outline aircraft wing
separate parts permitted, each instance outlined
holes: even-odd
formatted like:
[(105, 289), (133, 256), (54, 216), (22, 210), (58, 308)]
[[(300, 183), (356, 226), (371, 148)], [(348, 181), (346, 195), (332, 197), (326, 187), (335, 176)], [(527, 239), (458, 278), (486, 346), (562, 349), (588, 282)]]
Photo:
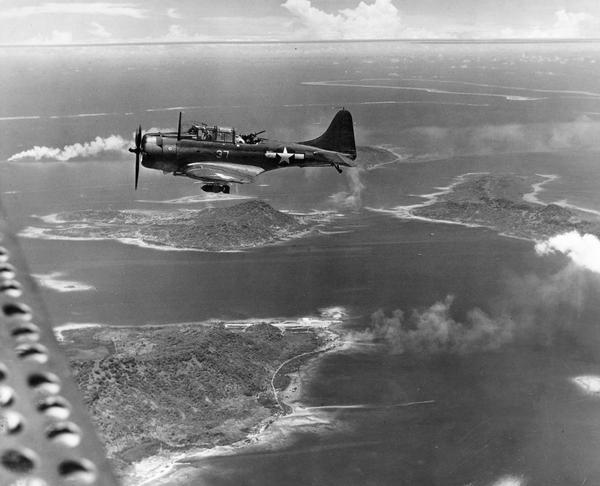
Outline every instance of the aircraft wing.
[(64, 349), (56, 341), (51, 322), (37, 287), (29, 276), (24, 258), (0, 207), (0, 463), (0, 485), (32, 485), (57, 486), (71, 484), (101, 486), (115, 486), (119, 484), (112, 473), (103, 448), (97, 436), (80, 392), (72, 376)]
[(256, 166), (239, 164), (215, 162), (199, 162), (189, 164), (183, 169), (183, 173), (188, 177), (208, 182), (229, 183), (239, 183), (241, 184), (254, 182), (255, 177), (264, 172), (263, 168)]

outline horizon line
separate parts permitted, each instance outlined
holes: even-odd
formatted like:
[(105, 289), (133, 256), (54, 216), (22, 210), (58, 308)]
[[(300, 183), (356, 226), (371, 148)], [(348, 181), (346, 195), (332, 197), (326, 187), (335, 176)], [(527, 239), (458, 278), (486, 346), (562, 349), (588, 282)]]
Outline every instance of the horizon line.
[(363, 43), (379, 43), (392, 42), (422, 44), (530, 44), (553, 43), (587, 43), (600, 42), (600, 38), (482, 38), (466, 39), (444, 38), (424, 38), (420, 39), (410, 38), (402, 38), (398, 39), (342, 39), (320, 40), (214, 40), (192, 41), (141, 41), (101, 43), (21, 44), (0, 44), (0, 48), (29, 48), (80, 47), (106, 47), (172, 45), (206, 45), (210, 44), (223, 45), (300, 44), (326, 44)]

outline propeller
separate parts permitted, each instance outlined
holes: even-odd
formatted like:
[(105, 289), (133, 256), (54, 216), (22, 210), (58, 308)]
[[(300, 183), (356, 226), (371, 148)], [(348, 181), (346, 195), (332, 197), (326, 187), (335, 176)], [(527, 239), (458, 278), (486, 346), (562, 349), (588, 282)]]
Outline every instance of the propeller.
[(182, 116), (182, 112), (179, 112), (178, 127), (177, 137), (177, 141), (181, 140), (181, 126)]
[(138, 184), (139, 173), (140, 161), (140, 155), (142, 151), (141, 147), (142, 137), (142, 129), (140, 125), (135, 135), (135, 148), (129, 148), (129, 152), (136, 154), (135, 175), (135, 190), (137, 190)]

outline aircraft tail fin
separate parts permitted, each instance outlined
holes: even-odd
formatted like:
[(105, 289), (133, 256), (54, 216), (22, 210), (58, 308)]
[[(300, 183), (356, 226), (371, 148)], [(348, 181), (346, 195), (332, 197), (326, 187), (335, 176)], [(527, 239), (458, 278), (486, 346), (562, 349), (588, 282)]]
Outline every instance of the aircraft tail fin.
[(352, 160), (356, 159), (356, 150), (352, 117), (349, 111), (343, 109), (338, 111), (326, 131), (320, 136), (311, 140), (300, 142), (299, 143), (323, 149), (342, 153)]

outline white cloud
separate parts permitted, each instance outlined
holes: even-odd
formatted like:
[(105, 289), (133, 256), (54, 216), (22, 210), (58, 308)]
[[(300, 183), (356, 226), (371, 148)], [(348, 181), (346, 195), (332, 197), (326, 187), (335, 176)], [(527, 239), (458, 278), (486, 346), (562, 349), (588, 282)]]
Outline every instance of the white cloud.
[(457, 156), (481, 154), (552, 152), (568, 149), (600, 149), (600, 140), (598, 136), (600, 129), (600, 123), (584, 116), (573, 121), (552, 123), (538, 123), (491, 125), (448, 127), (433, 126), (412, 128), (402, 131), (404, 154), (411, 157), (432, 158), (443, 158)]
[(183, 18), (181, 14), (179, 14), (175, 8), (168, 8), (167, 11), (167, 16), (170, 18), (175, 19), (179, 19)]
[(145, 17), (145, 10), (138, 8), (134, 3), (121, 3), (93, 2), (87, 3), (83, 2), (65, 3), (47, 2), (37, 6), (23, 6), (8, 8), (0, 11), (0, 17), (5, 19), (20, 18), (36, 15), (59, 14), (109, 15), (112, 16), (123, 16), (141, 19)]
[(581, 12), (577, 13), (573, 12), (569, 12), (563, 9), (555, 12), (555, 22), (553, 26), (552, 33), (554, 37), (579, 37), (584, 36), (589, 28), (593, 28), (597, 26), (597, 19), (588, 13)]
[(112, 36), (110, 32), (107, 31), (105, 27), (97, 22), (91, 22), (91, 28), (89, 31), (92, 35), (99, 38), (106, 39), (110, 38)]
[(509, 27), (502, 29), (499, 37), (506, 38), (536, 38), (540, 39), (557, 38), (576, 38), (597, 37), (597, 31), (600, 26), (600, 22), (598, 18), (586, 12), (570, 12), (563, 9), (554, 12), (554, 23), (547, 26), (542, 26), (538, 25), (528, 29), (523, 30), (519, 30)]
[(72, 42), (73, 36), (71, 32), (65, 31), (53, 30), (49, 37), (38, 35), (28, 40), (26, 44), (40, 45), (43, 44), (68, 44)]
[[(186, 28), (179, 24), (171, 24), (165, 33), (160, 35), (154, 35), (146, 37), (139, 37), (127, 40), (131, 41), (155, 43), (166, 42), (201, 42), (219, 40), (217, 37), (209, 35), (198, 34), (189, 32)], [(227, 38), (224, 40), (233, 40), (228, 38)]]
[(406, 28), (403, 24), (399, 11), (393, 4), (391, 0), (376, 0), (372, 3), (361, 2), (353, 9), (340, 9), (336, 14), (328, 13), (313, 6), (310, 0), (287, 0), (281, 5), (290, 12), (302, 26), (301, 30), (297, 31), (296, 37), (312, 39), (377, 39), (411, 37), (433, 37), (429, 34), (420, 30)]
[(181, 25), (177, 24), (170, 25), (167, 33), (163, 36), (158, 39), (170, 42), (185, 41), (204, 40), (198, 38), (194, 35), (189, 34)]
[(525, 484), (525, 478), (522, 476), (518, 476), (508, 475), (500, 478), (493, 483), (492, 486), (521, 486)]
[(600, 273), (600, 241), (597, 236), (590, 234), (580, 235), (576, 230), (566, 233), (554, 236), (545, 241), (537, 243), (535, 247), (536, 252), (540, 255), (546, 255), (556, 253), (561, 253), (567, 256), (577, 265), (596, 273)]
[(571, 381), (578, 386), (581, 390), (587, 394), (596, 396), (600, 396), (600, 377), (593, 375), (583, 375), (572, 378)]

